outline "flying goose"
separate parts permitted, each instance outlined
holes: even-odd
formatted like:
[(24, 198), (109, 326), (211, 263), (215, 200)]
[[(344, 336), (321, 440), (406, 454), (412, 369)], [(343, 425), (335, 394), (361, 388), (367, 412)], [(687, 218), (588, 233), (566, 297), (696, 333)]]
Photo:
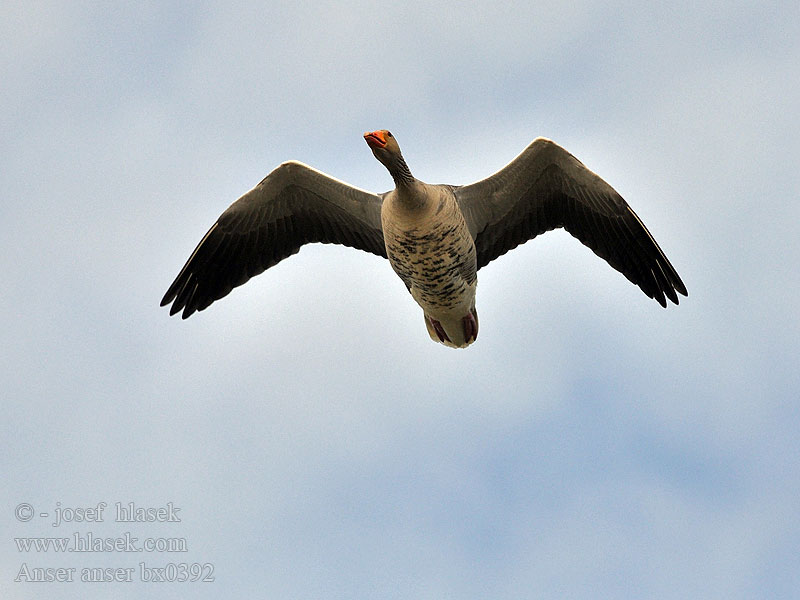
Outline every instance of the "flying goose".
[(562, 227), (665, 308), (667, 299), (678, 305), (678, 294), (688, 295), (683, 282), (639, 217), (613, 188), (559, 145), (545, 138), (538, 138), (504, 168), (488, 178), (466, 186), (432, 185), (416, 179), (409, 170), (394, 136), (387, 129), (364, 133), (366, 143), (392, 176), (396, 188), (380, 195), (353, 187), (297, 161), (284, 162), (222, 213), (197, 246), (162, 299), (161, 307), (171, 303), (170, 316), (181, 311), (184, 319), (228, 294), (231, 290), (313, 242), (342, 244), (385, 257), (422, 309), (430, 338), (447, 346), (463, 348), (475, 341), (478, 333), (478, 318), (475, 306), (477, 271), (502, 254), (546, 231)]

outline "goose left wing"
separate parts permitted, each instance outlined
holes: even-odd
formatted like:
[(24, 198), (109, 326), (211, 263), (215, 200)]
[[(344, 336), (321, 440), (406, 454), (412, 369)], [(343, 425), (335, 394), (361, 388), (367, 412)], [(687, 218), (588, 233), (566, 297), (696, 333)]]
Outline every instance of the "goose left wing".
[(476, 246), (478, 269), (506, 252), (548, 230), (562, 227), (641, 289), (647, 295), (666, 307), (666, 298), (678, 305), (678, 293), (687, 296), (687, 291), (676, 271), (644, 224), (626, 202), (613, 188), (564, 149), (550, 140), (538, 137), (514, 160), (494, 175), (470, 185), (458, 187), (454, 191)]

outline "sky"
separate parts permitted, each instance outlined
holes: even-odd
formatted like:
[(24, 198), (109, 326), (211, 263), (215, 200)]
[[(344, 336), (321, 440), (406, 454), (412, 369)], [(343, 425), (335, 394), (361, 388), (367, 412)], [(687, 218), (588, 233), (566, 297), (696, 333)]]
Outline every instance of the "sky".
[[(2, 362), (0, 598), (147, 598), (444, 599), (483, 598), (800, 598), (800, 272), (798, 159), (800, 155), (800, 6), (795, 2), (556, 2), (396, 3), (226, 2), (6, 3), (0, 11), (0, 137)], [(498, 171), (538, 135), (563, 145), (622, 194), (652, 232), (688, 287), (690, 296), (666, 311), (563, 231), (548, 232), (479, 271), (480, 337), (465, 351), (430, 342), (420, 310), (384, 259), (344, 247), (311, 245), (188, 320), (170, 318), (160, 299), (195, 245), (220, 213), (282, 161), (295, 158), (361, 188), (384, 192), (392, 180), (362, 141), (363, 131), (391, 128), (415, 176), (431, 183), (468, 184)], [(102, 541), (97, 552), (59, 551), (50, 538)], [(81, 581), (94, 573), (117, 581)], [(125, 510), (143, 520), (122, 522)]]

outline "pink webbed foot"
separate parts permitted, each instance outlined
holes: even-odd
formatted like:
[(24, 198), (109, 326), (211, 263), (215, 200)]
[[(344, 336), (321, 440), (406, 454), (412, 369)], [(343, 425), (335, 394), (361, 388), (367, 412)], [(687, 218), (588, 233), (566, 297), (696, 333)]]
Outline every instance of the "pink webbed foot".
[(450, 338), (447, 335), (440, 322), (428, 316), (428, 318), (434, 330), (438, 337), (441, 342), (451, 342)]
[(478, 329), (478, 325), (476, 320), (473, 314), (470, 313), (462, 319), (464, 330), (465, 337), (465, 341), (468, 343), (475, 340), (477, 337)]

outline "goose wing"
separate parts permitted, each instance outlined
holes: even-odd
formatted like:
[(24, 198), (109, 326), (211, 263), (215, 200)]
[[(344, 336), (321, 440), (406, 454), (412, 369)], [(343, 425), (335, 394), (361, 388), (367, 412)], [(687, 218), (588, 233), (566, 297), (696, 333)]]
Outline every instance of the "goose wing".
[(386, 257), (380, 218), (381, 197), (351, 186), (298, 162), (292, 161), (282, 164), (224, 211), (202, 239), (162, 299), (161, 306), (171, 304), (170, 315), (181, 311), (184, 319), (228, 294), (231, 290), (298, 251), (302, 245), (314, 242), (342, 244)]
[(456, 196), (476, 245), (478, 269), (519, 245), (551, 229), (562, 227), (641, 289), (647, 295), (666, 307), (666, 298), (677, 304), (678, 294), (687, 295), (686, 288), (675, 270), (645, 225), (620, 195), (609, 185), (564, 149), (550, 140), (539, 137), (508, 165), (487, 179), (453, 190)]

